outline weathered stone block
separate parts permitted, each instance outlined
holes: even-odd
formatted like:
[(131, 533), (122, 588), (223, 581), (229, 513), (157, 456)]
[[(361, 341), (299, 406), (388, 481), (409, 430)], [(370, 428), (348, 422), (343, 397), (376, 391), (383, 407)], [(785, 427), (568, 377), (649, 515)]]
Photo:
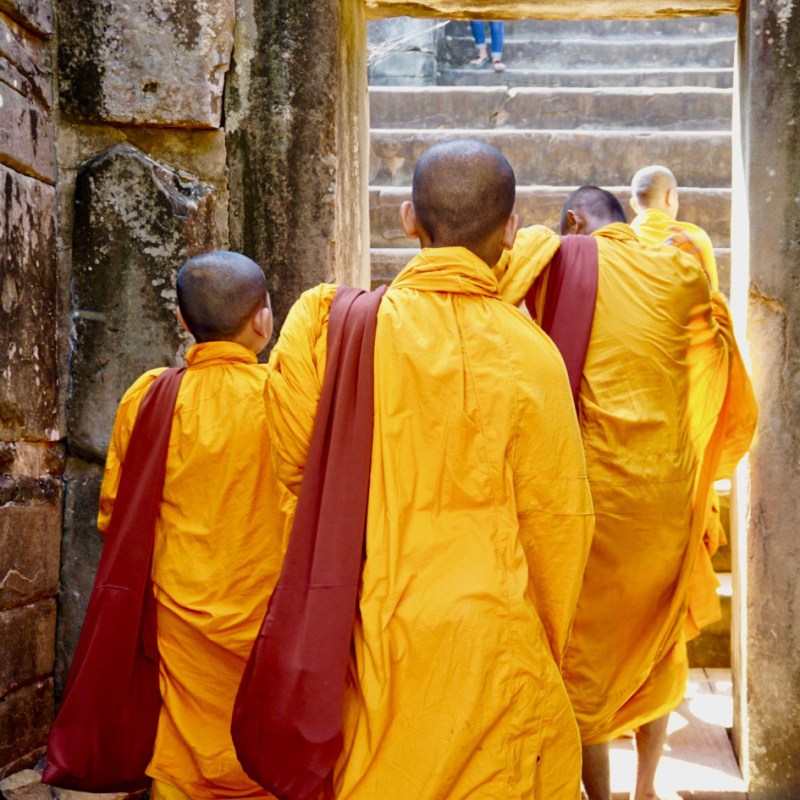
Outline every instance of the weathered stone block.
[(157, 3), (146, 0), (130, 0), (122, 4), (111, 0), (63, 0), (58, 6), (60, 95), (62, 113), (77, 121), (214, 128), (220, 125), (225, 74), (229, 68), (234, 28), (234, 0), (200, 0), (190, 3), (173, 0)]
[(0, 507), (0, 609), (18, 606), (35, 599), (55, 595), (58, 586), (61, 518), (61, 495), (60, 480), (53, 478), (29, 480), (24, 505), (11, 501)]
[(57, 699), (63, 689), (86, 612), (103, 545), (103, 541), (97, 529), (97, 514), (101, 481), (103, 472), (101, 467), (70, 458), (65, 476), (64, 516), (61, 555), (61, 576), (58, 600), (58, 619), (56, 651), (55, 685)]
[(0, 768), (0, 778), (35, 762), (42, 753), (42, 749), (46, 743), (54, 712), (53, 701), (53, 680), (48, 679), (25, 686), (6, 695), (0, 703), (0, 765), (7, 765)]
[(404, 51), (389, 54), (369, 66), (369, 81), (376, 85), (390, 85), (394, 83), (400, 83), (404, 85), (434, 85), (436, 81), (436, 59), (432, 54), (418, 51)]
[(49, 183), (55, 183), (55, 162), (53, 129), (48, 116), (44, 114), (27, 98), (0, 83), (0, 106), (3, 116), (3, 124), (0, 128), (0, 160), (17, 171)]
[(0, 440), (31, 439), (55, 440), (60, 437), (57, 429), (55, 304), (56, 300), (55, 227), (55, 192), (53, 188), (0, 165), (0, 182), (5, 200), (4, 212), (0, 217), (0, 308), (3, 314), (3, 324), (0, 330)]
[(176, 298), (174, 283), (177, 270), (185, 259), (215, 247), (213, 218), (216, 199), (212, 187), (193, 176), (155, 161), (125, 143), (107, 151), (83, 165), (76, 180), (73, 250), (73, 276), (75, 332), (68, 417), (68, 441), (72, 452), (95, 462), (104, 461), (117, 404), (126, 388), (147, 369), (178, 364), (190, 339), (181, 332), (175, 318)]
[(41, 775), (37, 770), (27, 769), (15, 773), (0, 781), (0, 799), (5, 800), (52, 800), (52, 793), (50, 787), (41, 783)]
[(0, 697), (16, 686), (48, 675), (53, 671), (56, 621), (56, 605), (54, 600), (49, 599), (37, 603), (0, 612), (0, 639), (3, 643), (3, 657), (0, 661)]
[(52, 107), (51, 64), (50, 50), (47, 43), (24, 28), (2, 13), (3, 2), (0, 0), (0, 83), (4, 83), (18, 93), (38, 104), (41, 109), (48, 110)]
[(0, 11), (4, 12), (40, 35), (49, 36), (52, 31), (52, 0), (0, 0)]

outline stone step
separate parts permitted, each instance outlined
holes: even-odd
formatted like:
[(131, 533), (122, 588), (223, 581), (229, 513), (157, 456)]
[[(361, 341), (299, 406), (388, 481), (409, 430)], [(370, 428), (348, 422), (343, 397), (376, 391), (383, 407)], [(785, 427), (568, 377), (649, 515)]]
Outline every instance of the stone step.
[[(505, 38), (503, 60), (508, 66), (563, 70), (597, 68), (669, 68), (675, 66), (694, 67), (733, 68), (735, 37), (728, 36), (711, 38), (633, 38), (624, 40), (605, 38), (573, 38), (542, 40), (535, 37), (511, 36)], [(448, 36), (441, 41), (438, 53), (440, 65), (463, 66), (476, 55), (476, 49), (472, 35), (464, 36)]]
[[(656, 777), (656, 788), (660, 797), (669, 800), (680, 798), (695, 800), (747, 800), (746, 787), (734, 754), (728, 732), (732, 725), (733, 709), (731, 674), (729, 669), (691, 669), (684, 702), (670, 716), (667, 739)], [(611, 742), (611, 775), (614, 800), (629, 800), (635, 787), (636, 771), (636, 756), (633, 738), (625, 737)]]
[(722, 615), (720, 620), (709, 625), (702, 629), (699, 635), (687, 643), (689, 663), (693, 667), (731, 667), (731, 625), (732, 603), (732, 577), (730, 573), (717, 573), (720, 584), (717, 591), (720, 601)]
[[(390, 283), (403, 268), (418, 252), (418, 247), (413, 246), (411, 241), (404, 238), (403, 242), (406, 246), (399, 246), (384, 248), (371, 248), (371, 280), (372, 288)], [(715, 249), (721, 291), (729, 295), (730, 281), (730, 251), (726, 249)], [(720, 566), (714, 566), (719, 570), (725, 565), (721, 560)]]
[[(662, 38), (695, 36), (700, 37), (737, 36), (738, 19), (735, 13), (717, 16), (697, 17), (681, 17), (659, 20), (547, 20), (537, 19), (517, 20), (505, 23), (505, 37), (526, 37), (541, 40), (551, 39), (596, 37), (621, 39), (632, 38)], [(471, 27), (468, 21), (450, 21), (444, 29), (448, 36), (471, 36)]]
[(683, 185), (701, 187), (729, 186), (731, 181), (731, 135), (725, 132), (557, 131), (495, 129), (491, 130), (461, 129), (437, 130), (413, 129), (372, 129), (369, 176), (370, 185), (410, 185), (417, 159), (433, 143), (460, 137), (473, 137), (490, 143), (501, 150), (514, 168), (518, 184), (570, 185), (591, 184), (602, 186), (625, 185), (642, 165), (668, 163)]
[[(729, 189), (715, 189), (683, 188), (680, 193), (680, 217), (691, 221), (706, 230), (715, 245), (721, 248), (730, 247), (730, 203), (731, 193)], [(387, 187), (371, 186), (370, 191), (370, 214), (371, 246), (377, 248), (404, 247), (407, 242), (399, 223), (400, 204), (412, 198), (410, 186)], [(515, 211), (519, 214), (523, 225), (544, 224), (556, 229), (559, 223), (563, 202), (575, 186), (517, 186)], [(618, 197), (631, 218), (633, 214), (629, 206), (630, 191), (628, 186), (609, 186), (609, 190)]]
[(552, 129), (566, 130), (577, 129), (706, 130), (731, 131), (732, 91), (724, 89), (702, 88), (601, 88), (589, 90), (579, 88), (433, 87), (420, 88), (415, 86), (387, 87), (372, 86), (369, 91), (371, 124), (377, 128), (467, 128), (480, 129), (503, 128)]
[[(436, 80), (438, 86), (522, 86), (598, 88), (603, 87), (701, 87), (729, 89), (733, 86), (733, 69), (723, 68), (625, 69), (598, 69), (558, 70), (516, 68), (513, 64), (505, 71), (497, 74), (493, 69), (440, 68)], [(402, 80), (384, 83), (384, 85), (402, 85)]]

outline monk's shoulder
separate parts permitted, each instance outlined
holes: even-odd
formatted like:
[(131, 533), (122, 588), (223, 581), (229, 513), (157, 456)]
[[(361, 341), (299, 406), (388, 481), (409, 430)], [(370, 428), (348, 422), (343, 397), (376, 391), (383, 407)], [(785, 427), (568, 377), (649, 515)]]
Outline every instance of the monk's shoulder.
[(156, 378), (168, 368), (162, 367), (150, 370), (144, 373), (131, 384), (124, 394), (120, 402), (120, 407), (126, 406), (130, 404), (139, 403), (143, 398)]
[(505, 328), (511, 345), (510, 352), (514, 355), (518, 354), (528, 365), (536, 365), (537, 374), (558, 375), (559, 381), (564, 369), (562, 356), (552, 340), (537, 323), (530, 319), (523, 311), (506, 303), (502, 303), (502, 310), (506, 320)]

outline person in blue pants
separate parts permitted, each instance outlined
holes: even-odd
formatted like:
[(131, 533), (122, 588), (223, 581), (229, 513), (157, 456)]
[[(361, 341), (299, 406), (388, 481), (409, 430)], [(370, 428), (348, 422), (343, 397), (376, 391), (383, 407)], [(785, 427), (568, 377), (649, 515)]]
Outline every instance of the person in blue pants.
[[(504, 23), (500, 21), (490, 21), (489, 25), (491, 37), (491, 62), (495, 71), (501, 72), (507, 69), (502, 61), (502, 57), (504, 42)], [(480, 68), (489, 63), (489, 55), (487, 51), (485, 21), (471, 21), (472, 32), (478, 52), (475, 58), (469, 62), (471, 67)]]

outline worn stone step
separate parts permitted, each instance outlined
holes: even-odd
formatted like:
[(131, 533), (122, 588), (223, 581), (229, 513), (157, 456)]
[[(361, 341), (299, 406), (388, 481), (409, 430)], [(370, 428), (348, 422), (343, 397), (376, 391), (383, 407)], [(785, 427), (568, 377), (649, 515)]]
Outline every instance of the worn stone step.
[(460, 137), (473, 137), (490, 143), (502, 151), (513, 167), (519, 184), (617, 186), (626, 184), (641, 165), (667, 163), (683, 185), (701, 187), (729, 186), (731, 179), (731, 136), (726, 132), (556, 131), (495, 129), (491, 130), (460, 129), (440, 130), (410, 129), (372, 129), (369, 174), (370, 185), (410, 185), (416, 161), (428, 147), (437, 142)]
[(717, 590), (720, 601), (722, 615), (721, 619), (702, 629), (699, 635), (687, 643), (690, 667), (712, 667), (719, 668), (731, 666), (731, 625), (732, 603), (732, 577), (730, 573), (717, 573), (720, 584)]
[[(401, 241), (398, 237), (395, 247), (372, 247), (371, 252), (371, 280), (373, 288), (384, 283), (390, 283), (402, 269), (418, 252), (418, 247), (413, 246), (411, 241), (405, 238)], [(726, 249), (715, 249), (721, 291), (729, 295), (730, 281), (730, 251)], [(715, 568), (720, 571), (725, 565), (721, 553), (719, 566), (715, 560)], [(730, 563), (728, 554), (728, 564)]]
[(617, 128), (651, 130), (712, 130), (729, 131), (731, 127), (732, 92), (726, 89), (700, 88), (599, 88), (588, 90), (580, 88), (433, 87), (401, 86), (392, 88), (372, 86), (369, 91), (371, 124), (378, 128), (475, 128), (580, 129)]
[[(667, 800), (746, 800), (747, 796), (745, 785), (728, 736), (728, 729), (732, 726), (733, 708), (731, 675), (728, 669), (691, 669), (688, 680), (685, 700), (670, 716), (666, 743), (656, 777), (658, 796)], [(633, 738), (625, 737), (613, 741), (610, 746), (613, 800), (629, 800), (635, 787), (636, 771), (636, 756)]]
[[(735, 46), (735, 37), (697, 38), (634, 38), (621, 40), (606, 38), (573, 38), (542, 40), (534, 37), (512, 36), (505, 38), (503, 60), (508, 66), (564, 70), (594, 68), (668, 68), (677, 65), (684, 67), (701, 67), (732, 68)], [(475, 56), (476, 48), (472, 36), (448, 36), (441, 41), (438, 54), (440, 64), (448, 64), (455, 67), (462, 66)]]
[(625, 69), (588, 69), (560, 70), (516, 68), (512, 65), (505, 72), (497, 73), (490, 69), (451, 68), (443, 67), (439, 69), (436, 81), (439, 86), (524, 86), (597, 88), (602, 87), (702, 87), (730, 89), (733, 85), (733, 69), (723, 68)]
[[(691, 221), (706, 230), (715, 245), (721, 248), (729, 248), (730, 236), (730, 203), (731, 193), (729, 189), (703, 189), (688, 187), (680, 191), (680, 212), (681, 218)], [(407, 242), (399, 223), (400, 204), (411, 199), (411, 186), (393, 187), (371, 186), (370, 191), (370, 210), (371, 246), (379, 248), (402, 246)], [(523, 186), (517, 186), (516, 211), (520, 216), (523, 225), (544, 224), (556, 229), (559, 223), (563, 202), (575, 186)], [(633, 213), (629, 206), (630, 191), (628, 186), (609, 186), (609, 190), (619, 198), (631, 218)]]
[[(738, 20), (735, 14), (717, 16), (672, 18), (663, 20), (566, 20), (562, 21), (531, 19), (504, 23), (506, 37), (527, 37), (540, 40), (570, 37), (578, 38), (593, 37), (616, 38), (646, 38), (734, 36), (738, 29)], [(472, 31), (468, 21), (452, 21), (444, 29), (449, 36), (470, 36)]]

